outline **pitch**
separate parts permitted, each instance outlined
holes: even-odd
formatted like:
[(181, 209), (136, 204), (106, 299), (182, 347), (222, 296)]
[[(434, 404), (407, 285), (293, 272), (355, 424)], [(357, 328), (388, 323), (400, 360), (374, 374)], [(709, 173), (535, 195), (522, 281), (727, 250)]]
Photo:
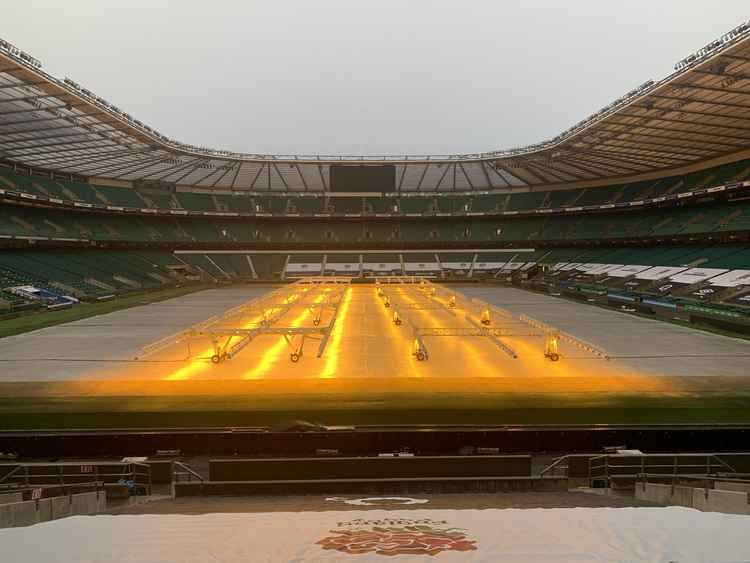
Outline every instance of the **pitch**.
[[(8, 427), (202, 425), (260, 425), (299, 418), (335, 423), (487, 423), (744, 422), (747, 418), (750, 380), (745, 369), (750, 353), (748, 342), (516, 289), (476, 285), (442, 286), (434, 296), (428, 286), (353, 284), (246, 286), (210, 290), (0, 340), (0, 388), (5, 396), (0, 415)], [(557, 362), (548, 355), (551, 337), (556, 339)], [(488, 324), (482, 323), (485, 310), (491, 311)]]
[[(308, 341), (298, 362), (290, 362), (291, 348), (280, 334), (260, 334), (230, 360), (214, 365), (209, 337), (198, 337), (169, 346), (155, 355), (138, 357), (145, 346), (276, 289), (272, 286), (252, 286), (205, 291), (159, 303), (133, 308), (0, 340), (0, 381), (113, 380), (179, 380), (320, 378), (541, 377), (691, 376), (746, 376), (750, 347), (748, 342), (511, 288), (467, 286), (457, 288), (458, 294), (479, 298), (517, 315), (525, 315), (561, 329), (606, 352), (607, 360), (560, 340), (561, 361), (553, 362), (544, 356), (544, 332), (526, 324), (495, 319), (493, 327), (502, 327), (500, 340), (518, 355), (512, 358), (488, 338), (459, 334), (471, 330), (471, 317), (478, 321), (481, 312), (458, 307), (419, 305), (423, 297), (398, 285), (389, 289), (394, 305), (387, 308), (375, 285), (340, 285), (343, 299), (325, 351), (317, 358), (318, 342)], [(293, 303), (274, 326), (314, 328), (314, 309), (329, 292), (323, 291), (319, 296)], [(430, 358), (418, 362), (413, 353), (414, 341), (412, 323), (420, 329), (454, 329), (459, 335), (423, 336)], [(226, 322), (231, 326), (258, 326), (258, 312)], [(323, 306), (320, 321), (327, 324), (333, 312)], [(394, 311), (401, 315), (402, 324), (394, 324)]]

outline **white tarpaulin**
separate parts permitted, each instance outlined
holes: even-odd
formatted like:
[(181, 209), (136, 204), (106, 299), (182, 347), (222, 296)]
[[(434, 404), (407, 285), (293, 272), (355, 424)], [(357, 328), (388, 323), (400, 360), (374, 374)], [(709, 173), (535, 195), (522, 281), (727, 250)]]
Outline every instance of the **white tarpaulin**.
[(341, 273), (344, 272), (359, 273), (360, 268), (360, 264), (358, 262), (354, 263), (345, 263), (327, 262), (325, 268), (326, 271), (333, 271)]
[(560, 563), (565, 562), (729, 562), (750, 561), (750, 516), (707, 513), (685, 508), (595, 508), (455, 510), (343, 511), (185, 515), (78, 516), (29, 527), (0, 530), (0, 552), (3, 563), (210, 563), (315, 562), (344, 561), (351, 563), (399, 561)]
[(362, 265), (364, 270), (383, 272), (402, 271), (401, 263), (397, 262), (381, 263), (376, 263), (366, 262)]
[(404, 262), (404, 269), (409, 272), (428, 271), (441, 271), (440, 265), (436, 262), (420, 263)]
[(711, 278), (729, 271), (725, 269), (707, 268), (692, 268), (674, 275), (670, 276), (670, 280), (677, 283), (690, 284), (696, 283), (707, 280)]
[(505, 271), (513, 271), (521, 269), (524, 266), (525, 262), (508, 262), (503, 265), (502, 270)]
[(602, 266), (605, 264), (599, 263), (584, 263), (580, 264), (575, 268), (577, 271), (586, 272), (597, 269), (597, 268)]
[(441, 264), (444, 270), (452, 270), (467, 271), (471, 268), (472, 262), (446, 262), (444, 260)]
[(474, 270), (497, 270), (506, 263), (504, 262), (477, 262), (474, 267)]
[(617, 264), (602, 264), (597, 267), (591, 268), (585, 271), (589, 275), (599, 275), (603, 274), (608, 273), (613, 270), (620, 268), (623, 265)]
[(323, 267), (322, 263), (288, 263), (286, 270), (289, 273), (307, 273), (319, 275)]
[(722, 287), (737, 287), (743, 285), (750, 285), (750, 270), (732, 270), (724, 274), (712, 278), (709, 283), (712, 285)]
[(651, 268), (651, 266), (639, 265), (624, 265), (620, 267), (609, 271), (608, 275), (612, 277), (623, 278), (631, 276)]
[(656, 266), (635, 274), (635, 279), (652, 280), (660, 280), (674, 275), (687, 269), (684, 267), (672, 267)]

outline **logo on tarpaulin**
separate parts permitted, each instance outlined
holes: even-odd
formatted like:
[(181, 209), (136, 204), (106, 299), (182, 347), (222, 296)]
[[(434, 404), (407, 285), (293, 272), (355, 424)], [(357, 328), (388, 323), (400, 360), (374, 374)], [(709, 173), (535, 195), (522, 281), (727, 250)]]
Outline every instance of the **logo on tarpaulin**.
[(331, 535), (315, 542), (325, 550), (333, 550), (353, 555), (372, 553), (389, 556), (410, 554), (434, 556), (444, 551), (472, 551), (477, 549), (476, 541), (468, 538), (465, 530), (449, 526), (448, 521), (437, 521), (429, 519), (388, 519), (367, 520), (361, 519), (338, 523), (336, 529), (330, 530)]

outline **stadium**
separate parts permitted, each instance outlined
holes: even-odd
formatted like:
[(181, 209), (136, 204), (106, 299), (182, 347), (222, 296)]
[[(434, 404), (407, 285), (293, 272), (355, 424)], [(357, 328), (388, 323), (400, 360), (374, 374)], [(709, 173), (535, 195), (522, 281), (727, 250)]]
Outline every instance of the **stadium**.
[[(83, 552), (65, 540), (66, 534), (85, 533), (91, 540), (90, 560), (156, 560), (159, 542), (179, 544), (169, 561), (207, 560), (200, 534), (228, 547), (217, 560), (334, 560), (337, 555), (435, 556), (524, 561), (545, 545), (498, 545), (491, 529), (498, 524), (523, 536), (531, 529), (560, 526), (549, 561), (606, 548), (576, 530), (588, 524), (623, 531), (621, 551), (605, 560), (649, 560), (627, 538), (663, 534), (642, 549), (661, 549), (669, 561), (750, 559), (746, 532), (750, 503), (750, 147), (750, 22), (742, 24), (675, 64), (670, 75), (643, 83), (554, 137), (525, 147), (470, 154), (345, 156), (242, 153), (191, 145), (168, 137), (70, 78), (57, 78), (25, 50), (0, 39), (0, 529), (14, 560), (83, 560)], [(297, 517), (305, 552), (278, 541), (284, 514)], [(708, 528), (722, 535), (725, 552), (700, 547)], [(38, 529), (54, 530), (32, 555), (24, 556)], [(257, 547), (242, 546), (233, 530), (260, 535)], [(186, 525), (183, 513), (212, 519)], [(111, 525), (124, 530), (125, 540), (110, 538)], [(702, 529), (692, 540), (677, 529)], [(88, 520), (74, 515), (104, 513)]]

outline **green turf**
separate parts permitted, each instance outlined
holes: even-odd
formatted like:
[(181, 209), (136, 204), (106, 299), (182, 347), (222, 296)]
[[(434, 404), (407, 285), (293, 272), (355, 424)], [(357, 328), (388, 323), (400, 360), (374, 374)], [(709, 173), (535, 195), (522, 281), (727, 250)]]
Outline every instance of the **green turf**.
[(131, 294), (108, 301), (92, 303), (81, 303), (70, 308), (61, 310), (32, 312), (17, 317), (4, 320), (0, 320), (0, 337), (10, 336), (107, 313), (136, 306), (152, 303), (185, 295), (213, 286), (203, 285), (191, 285), (186, 287), (170, 288), (143, 293)]
[(296, 419), (333, 425), (464, 424), (655, 424), (678, 423), (750, 423), (750, 396), (742, 394), (704, 397), (628, 396), (609, 396), (577, 397), (520, 395), (511, 398), (488, 396), (478, 399), (468, 395), (461, 397), (406, 396), (402, 395), (374, 397), (368, 401), (344, 397), (283, 397), (256, 399), (249, 397), (104, 397), (29, 399), (4, 398), (0, 402), (0, 428), (87, 428), (265, 426)]

